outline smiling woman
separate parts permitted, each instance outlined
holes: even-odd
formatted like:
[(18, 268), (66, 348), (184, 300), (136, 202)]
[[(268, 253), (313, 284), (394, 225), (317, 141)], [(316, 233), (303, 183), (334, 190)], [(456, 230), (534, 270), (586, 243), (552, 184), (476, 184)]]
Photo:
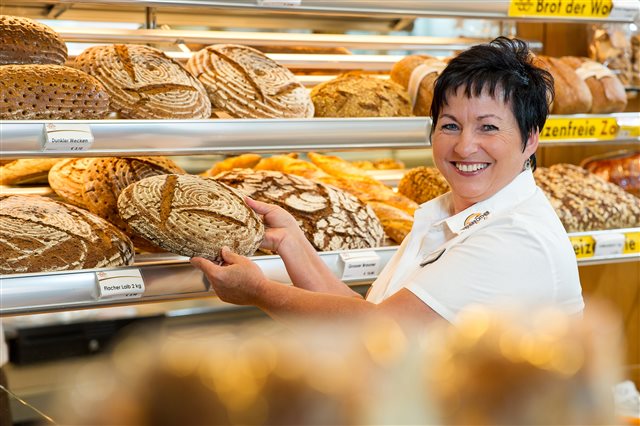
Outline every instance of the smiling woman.
[(451, 191), (425, 203), (416, 211), (413, 228), (363, 300), (328, 270), (291, 216), (279, 207), (250, 200), (247, 204), (264, 217), (266, 232), (262, 247), (276, 252), (282, 257), (294, 286), (286, 286), (268, 280), (250, 260), (226, 250), (222, 252), (226, 265), (219, 266), (200, 258), (192, 259), (193, 264), (203, 270), (220, 298), (231, 303), (256, 305), (274, 317), (309, 316), (333, 319), (337, 316), (356, 317), (373, 313), (383, 313), (422, 326), (438, 319), (456, 323), (460, 312), (470, 305), (479, 304), (495, 309), (520, 307), (529, 310), (536, 307), (553, 305), (571, 314), (581, 313), (584, 307), (575, 256), (563, 227), (546, 197), (535, 184), (532, 171), (540, 131), (544, 126), (553, 92), (552, 75), (532, 64), (532, 55), (524, 42), (501, 37), (486, 45), (474, 46), (450, 61), (436, 81), (432, 106), (432, 148), (436, 165), (450, 185)]

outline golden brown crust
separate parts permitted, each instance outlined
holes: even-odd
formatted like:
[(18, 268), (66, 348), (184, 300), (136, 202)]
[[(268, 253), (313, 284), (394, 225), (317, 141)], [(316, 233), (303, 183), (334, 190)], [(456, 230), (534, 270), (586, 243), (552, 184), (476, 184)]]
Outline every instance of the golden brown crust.
[(0, 166), (0, 185), (16, 185), (23, 184), (46, 183), (49, 170), (62, 159), (60, 158), (37, 158), (33, 159), (20, 159), (10, 161)]
[(84, 173), (87, 168), (94, 159), (92, 158), (73, 158), (69, 159), (65, 159), (56, 163), (49, 171), (48, 176), (48, 181), (50, 186), (56, 193), (60, 197), (67, 203), (83, 208), (87, 208), (83, 198), (83, 189), (84, 185), (83, 178)]
[(424, 203), (432, 199), (449, 191), (450, 189), (449, 185), (440, 172), (435, 167), (418, 167), (410, 170), (403, 175), (398, 185), (398, 192), (404, 195), (419, 204)]
[(373, 210), (381, 222), (385, 233), (396, 243), (400, 244), (406, 236), (411, 230), (414, 221), (413, 217), (402, 210), (381, 202), (373, 201), (367, 203)]
[(0, 65), (17, 64), (53, 64), (60, 65), (64, 64), (67, 58), (67, 50), (66, 45), (60, 36), (48, 26), (28, 18), (5, 15), (0, 15)]
[(215, 164), (209, 169), (202, 173), (201, 176), (206, 177), (213, 177), (222, 172), (231, 170), (237, 168), (253, 168), (261, 161), (262, 157), (257, 154), (248, 153), (237, 156), (227, 158)]
[(567, 114), (588, 113), (592, 105), (592, 96), (588, 86), (576, 73), (572, 68), (560, 59), (546, 56), (539, 55), (534, 58), (534, 63), (553, 74), (555, 97), (551, 111), (554, 114)]
[[(401, 85), (407, 90), (409, 89), (412, 74), (416, 68), (422, 65), (432, 71), (427, 73), (421, 80), (419, 86), (416, 96), (415, 104), (413, 108), (413, 114), (417, 116), (430, 116), (431, 112), (431, 106), (435, 81), (446, 64), (434, 57), (427, 55), (409, 55), (394, 64), (390, 72), (390, 78), (395, 82)], [(433, 64), (438, 64), (440, 67), (434, 67)]]

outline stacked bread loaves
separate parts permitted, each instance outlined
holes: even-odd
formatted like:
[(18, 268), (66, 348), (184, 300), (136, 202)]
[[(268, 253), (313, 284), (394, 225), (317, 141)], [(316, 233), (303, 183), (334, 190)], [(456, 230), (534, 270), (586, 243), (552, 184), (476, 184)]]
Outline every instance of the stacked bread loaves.
[(244, 203), (242, 194), (231, 188), (212, 179), (206, 179), (196, 176), (171, 174), (150, 177), (139, 181), (127, 187), (118, 197), (118, 209), (123, 220), (140, 235), (166, 250), (180, 255), (192, 257), (204, 257), (217, 262), (222, 261), (220, 251), (223, 246), (227, 246), (235, 252), (244, 255), (252, 255), (259, 246), (264, 236), (264, 226), (258, 215)]
[(250, 169), (237, 169), (216, 175), (213, 179), (238, 189), (256, 200), (278, 205), (293, 214), (307, 238), (318, 251), (341, 250), (377, 247), (382, 243), (384, 233), (380, 222), (373, 211), (364, 203), (346, 192), (299, 176), (273, 171), (254, 171)]
[(444, 178), (437, 168), (431, 167), (418, 167), (410, 170), (403, 175), (398, 185), (398, 192), (404, 195), (419, 204), (424, 203), (449, 191), (450, 187), (448, 183)]
[(0, 274), (40, 272), (109, 267), (127, 265), (133, 261), (133, 246), (127, 237), (118, 229), (104, 220), (83, 210), (70, 205), (39, 196), (9, 195), (0, 195), (0, 250), (2, 254), (0, 261)]
[(304, 118), (313, 116), (313, 106), (307, 91), (289, 70), (269, 58), (261, 52), (247, 46), (221, 44), (210, 46), (197, 52), (189, 60), (187, 66), (190, 72), (200, 80), (206, 89), (213, 108), (219, 109), (235, 118)]
[(148, 46), (115, 44), (88, 48), (75, 59), (75, 66), (100, 80), (109, 93), (111, 109), (119, 113), (122, 118), (143, 119), (200, 119), (209, 118), (211, 114), (211, 106), (204, 88), (200, 82), (191, 75), (176, 61), (165, 55), (162, 51)]
[(551, 113), (556, 114), (569, 114), (586, 113), (591, 110), (592, 102), (592, 96), (588, 86), (569, 65), (560, 59), (546, 56), (539, 55), (535, 57), (535, 64), (551, 73), (553, 77), (555, 97), (551, 109)]
[(428, 55), (411, 55), (402, 59), (393, 66), (390, 73), (390, 78), (394, 81), (402, 86), (407, 90), (412, 103), (412, 110), (414, 115), (419, 116), (431, 116), (431, 106), (435, 81), (447, 64), (438, 59)]
[(40, 183), (46, 182), (49, 171), (55, 164), (62, 160), (59, 158), (36, 158), (32, 159), (24, 159), (10, 160), (0, 165), (0, 185), (14, 185)]

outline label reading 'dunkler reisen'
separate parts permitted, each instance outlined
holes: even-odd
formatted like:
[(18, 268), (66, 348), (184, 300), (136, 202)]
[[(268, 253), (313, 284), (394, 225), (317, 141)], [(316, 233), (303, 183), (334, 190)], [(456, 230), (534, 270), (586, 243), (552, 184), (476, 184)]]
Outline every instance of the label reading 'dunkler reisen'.
[(141, 297), (145, 290), (144, 282), (139, 269), (135, 268), (124, 269), (109, 271), (102, 271), (96, 272), (96, 276), (98, 284), (99, 294), (98, 298), (101, 300), (112, 299), (122, 299), (137, 298)]
[(83, 151), (87, 150), (92, 146), (94, 139), (89, 125), (85, 124), (67, 123), (55, 123), (52, 122), (44, 124), (44, 133), (42, 141), (42, 151)]
[(610, 16), (613, 8), (613, 0), (511, 0), (509, 6), (508, 15), (512, 17), (549, 17), (585, 19), (602, 18), (606, 18)]
[(570, 118), (560, 117), (552, 117), (547, 120), (543, 129), (540, 134), (540, 139), (544, 141), (563, 140), (611, 140), (616, 139), (619, 128), (616, 118), (608, 117)]
[(380, 264), (380, 258), (374, 251), (364, 251), (362, 252), (352, 252), (340, 253), (340, 259), (344, 267), (342, 274), (342, 280), (363, 280), (377, 277), (378, 271)]

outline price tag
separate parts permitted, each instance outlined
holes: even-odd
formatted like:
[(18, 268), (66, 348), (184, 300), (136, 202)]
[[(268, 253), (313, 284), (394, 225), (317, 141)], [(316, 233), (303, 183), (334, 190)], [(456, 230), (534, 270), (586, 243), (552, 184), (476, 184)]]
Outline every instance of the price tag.
[(640, 253), (640, 232), (632, 232), (630, 233), (624, 233), (625, 239), (623, 254), (629, 254)]
[(380, 258), (374, 251), (365, 251), (363, 252), (340, 253), (340, 259), (344, 266), (342, 274), (342, 280), (352, 280), (373, 278), (377, 277), (378, 271), (380, 264)]
[(540, 140), (612, 140), (616, 138), (619, 130), (616, 118), (608, 117), (570, 118), (552, 117), (547, 120), (543, 129), (540, 135)]
[(89, 125), (85, 124), (67, 123), (45, 123), (42, 141), (42, 151), (86, 151), (92, 146), (94, 139)]
[(601, 256), (620, 255), (623, 253), (625, 242), (625, 238), (624, 234), (614, 233), (606, 233), (604, 234), (600, 234), (594, 235), (595, 245), (595, 251), (594, 256)]
[(609, 17), (613, 8), (613, 0), (510, 0), (508, 15), (512, 17), (548, 17), (586, 19), (596, 18), (600, 19)]
[(593, 257), (595, 253), (595, 241), (593, 237), (589, 236), (571, 236), (570, 240), (577, 258), (586, 258)]
[(141, 297), (145, 290), (144, 282), (139, 269), (134, 268), (109, 271), (104, 271), (96, 272), (96, 276), (99, 290), (99, 294), (98, 299), (102, 300), (113, 299), (122, 299), (137, 298)]
[(258, 6), (273, 7), (291, 7), (300, 6), (302, 1), (300, 0), (257, 0)]

